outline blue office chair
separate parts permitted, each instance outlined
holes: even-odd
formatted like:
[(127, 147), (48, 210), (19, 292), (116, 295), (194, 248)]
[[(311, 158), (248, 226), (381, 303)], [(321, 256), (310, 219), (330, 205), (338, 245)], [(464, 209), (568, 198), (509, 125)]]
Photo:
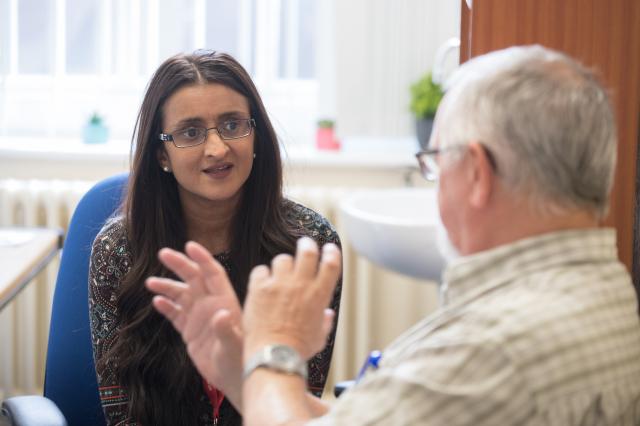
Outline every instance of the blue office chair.
[(64, 244), (54, 294), (45, 373), (44, 396), (23, 396), (6, 399), (3, 403), (0, 423), (18, 426), (106, 425), (99, 399), (92, 350), (88, 310), (88, 279), (89, 259), (93, 240), (105, 222), (119, 206), (126, 189), (128, 172), (108, 178), (97, 183), (82, 197), (72, 217)]

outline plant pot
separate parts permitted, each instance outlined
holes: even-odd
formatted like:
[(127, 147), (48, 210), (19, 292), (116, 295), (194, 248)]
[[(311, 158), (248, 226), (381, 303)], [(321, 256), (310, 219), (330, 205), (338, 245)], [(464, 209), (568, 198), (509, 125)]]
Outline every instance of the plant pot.
[(316, 134), (316, 144), (318, 149), (325, 150), (339, 150), (340, 146), (339, 142), (335, 138), (335, 136), (333, 128), (318, 128)]
[(108, 128), (101, 124), (86, 124), (83, 129), (83, 139), (84, 143), (89, 144), (98, 144), (105, 143), (108, 139)]
[(427, 150), (433, 126), (433, 117), (429, 117), (427, 118), (422, 118), (416, 119), (416, 134), (419, 145), (421, 150)]

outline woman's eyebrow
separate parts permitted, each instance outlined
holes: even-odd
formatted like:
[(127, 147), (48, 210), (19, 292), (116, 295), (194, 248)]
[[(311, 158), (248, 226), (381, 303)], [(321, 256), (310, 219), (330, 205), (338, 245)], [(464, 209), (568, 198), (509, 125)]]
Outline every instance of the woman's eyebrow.
[(204, 124), (203, 120), (197, 117), (189, 117), (179, 120), (173, 127), (173, 128), (178, 129), (180, 129), (191, 126), (198, 126)]
[(217, 121), (221, 121), (225, 119), (234, 118), (250, 118), (250, 113), (246, 111), (229, 111), (219, 114), (217, 117)]
[[(221, 113), (216, 118), (216, 125), (226, 120), (231, 119), (240, 119), (250, 118), (250, 113), (245, 111), (234, 110)], [(182, 129), (186, 127), (193, 126), (208, 126), (208, 123), (200, 117), (187, 117), (180, 120), (172, 127), (175, 129)]]

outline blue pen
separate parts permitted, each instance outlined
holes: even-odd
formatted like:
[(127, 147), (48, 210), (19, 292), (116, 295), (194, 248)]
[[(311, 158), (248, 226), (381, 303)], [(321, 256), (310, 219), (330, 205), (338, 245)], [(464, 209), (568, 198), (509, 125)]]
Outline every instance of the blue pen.
[(375, 350), (370, 353), (365, 362), (360, 370), (358, 375), (356, 379), (356, 383), (359, 382), (369, 368), (376, 369), (379, 367), (379, 363), (382, 357), (382, 351)]

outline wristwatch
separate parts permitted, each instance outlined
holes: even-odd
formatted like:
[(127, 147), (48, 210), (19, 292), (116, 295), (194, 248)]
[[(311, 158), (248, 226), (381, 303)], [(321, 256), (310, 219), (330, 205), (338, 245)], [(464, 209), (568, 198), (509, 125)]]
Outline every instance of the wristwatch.
[(256, 353), (247, 363), (244, 369), (243, 378), (246, 379), (256, 368), (265, 368), (288, 374), (301, 376), (306, 381), (308, 377), (307, 365), (304, 359), (300, 356), (296, 350), (289, 346), (280, 344), (266, 346)]

